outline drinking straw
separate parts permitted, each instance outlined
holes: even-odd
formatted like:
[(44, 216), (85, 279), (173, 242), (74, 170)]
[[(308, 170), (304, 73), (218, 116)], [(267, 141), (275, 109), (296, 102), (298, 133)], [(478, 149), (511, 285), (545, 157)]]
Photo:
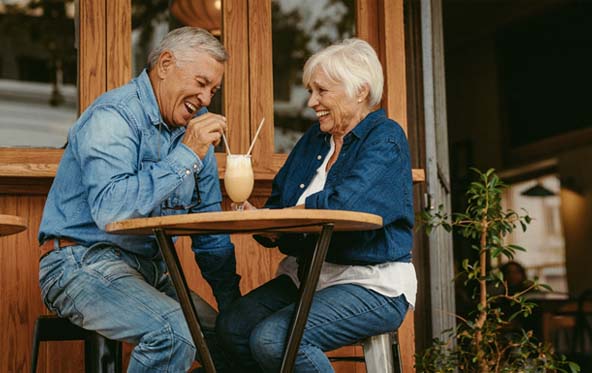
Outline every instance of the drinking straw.
[(249, 156), (254, 146), (260, 132), (264, 123), (265, 119), (264, 117), (263, 117), (259, 125), (252, 142), (249, 149), (247, 153)]
[(224, 132), (222, 132), (222, 135), (223, 141), (225, 145), (226, 150), (228, 155), (231, 155), (231, 152), (226, 138)]

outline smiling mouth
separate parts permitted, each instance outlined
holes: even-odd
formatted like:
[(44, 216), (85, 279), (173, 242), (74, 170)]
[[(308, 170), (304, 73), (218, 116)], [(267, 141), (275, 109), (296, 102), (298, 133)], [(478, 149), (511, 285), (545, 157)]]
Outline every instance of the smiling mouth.
[(196, 106), (189, 102), (184, 102), (185, 107), (190, 114), (193, 115), (196, 111), (197, 113), (198, 108)]
[(329, 114), (330, 112), (326, 110), (324, 111), (317, 111), (316, 114), (318, 118), (324, 117), (325, 116)]

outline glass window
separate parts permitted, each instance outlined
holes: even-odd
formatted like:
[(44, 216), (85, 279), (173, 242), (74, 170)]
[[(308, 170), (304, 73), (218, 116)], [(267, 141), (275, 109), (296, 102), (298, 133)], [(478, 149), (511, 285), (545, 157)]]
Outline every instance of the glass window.
[[(521, 229), (515, 230), (509, 237), (508, 242), (526, 248), (526, 252), (517, 251), (514, 259), (522, 264), (526, 268), (529, 278), (539, 278), (541, 282), (549, 285), (553, 288), (554, 292), (563, 293), (567, 292), (567, 284), (565, 260), (565, 241), (561, 224), (560, 213), (561, 199), (559, 195), (560, 183), (558, 175), (549, 175), (540, 178), (511, 185), (505, 192), (502, 198), (505, 208), (511, 209), (523, 215), (525, 209), (533, 219), (524, 233)], [(539, 191), (544, 189), (546, 193), (526, 193), (530, 191)]]
[(355, 0), (272, 0), (273, 60), (275, 144), (275, 151), (279, 153), (289, 152), (305, 130), (315, 121), (316, 117), (311, 109), (307, 108), (308, 93), (306, 88), (301, 84), (303, 64), (309, 56), (336, 41), (355, 35)]
[(38, 1), (34, 0), (11, 0), (0, 2), (0, 43), (3, 47), (0, 56), (0, 146), (5, 147), (29, 146), (36, 147), (60, 147), (65, 144), (68, 130), (77, 117), (77, 55), (75, 47), (75, 0)]

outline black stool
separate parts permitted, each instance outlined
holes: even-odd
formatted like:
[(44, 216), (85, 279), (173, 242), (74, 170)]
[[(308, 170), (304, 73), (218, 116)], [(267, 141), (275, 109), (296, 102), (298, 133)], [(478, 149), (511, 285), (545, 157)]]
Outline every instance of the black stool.
[(39, 348), (40, 342), (49, 341), (84, 340), (85, 350), (85, 372), (90, 373), (118, 373), (122, 372), (122, 347), (120, 342), (111, 340), (95, 332), (86, 330), (73, 324), (68, 320), (52, 315), (41, 315), (36, 321), (34, 330), (31, 369), (31, 373), (36, 373)]

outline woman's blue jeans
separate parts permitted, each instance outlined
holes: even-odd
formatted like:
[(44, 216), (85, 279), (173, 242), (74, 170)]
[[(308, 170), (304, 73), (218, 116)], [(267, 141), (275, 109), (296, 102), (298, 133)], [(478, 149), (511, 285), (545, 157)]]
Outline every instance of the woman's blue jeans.
[[(107, 244), (97, 244), (89, 248), (82, 246), (72, 246), (54, 250), (40, 261), (40, 285), (43, 300), (47, 307), (59, 315), (88, 330), (94, 330), (111, 339), (125, 341), (135, 344), (128, 367), (128, 372), (187, 372), (196, 357), (196, 350), (165, 265), (161, 259), (146, 259), (129, 253)], [(193, 298), (209, 346), (216, 363), (225, 364), (224, 360), (217, 352), (214, 331), (216, 311), (195, 294)], [(224, 367), (219, 367), (218, 371), (223, 371)]]
[[(390, 298), (357, 285), (345, 284), (328, 287), (315, 293), (309, 316), (296, 360), (295, 372), (334, 372), (325, 352), (356, 342), (367, 337), (395, 330), (401, 325), (409, 305), (403, 296)], [(270, 281), (234, 302), (230, 307), (218, 316), (216, 327), (219, 343), (239, 366), (235, 371), (246, 372), (279, 372), (298, 290), (289, 277), (281, 276)]]

